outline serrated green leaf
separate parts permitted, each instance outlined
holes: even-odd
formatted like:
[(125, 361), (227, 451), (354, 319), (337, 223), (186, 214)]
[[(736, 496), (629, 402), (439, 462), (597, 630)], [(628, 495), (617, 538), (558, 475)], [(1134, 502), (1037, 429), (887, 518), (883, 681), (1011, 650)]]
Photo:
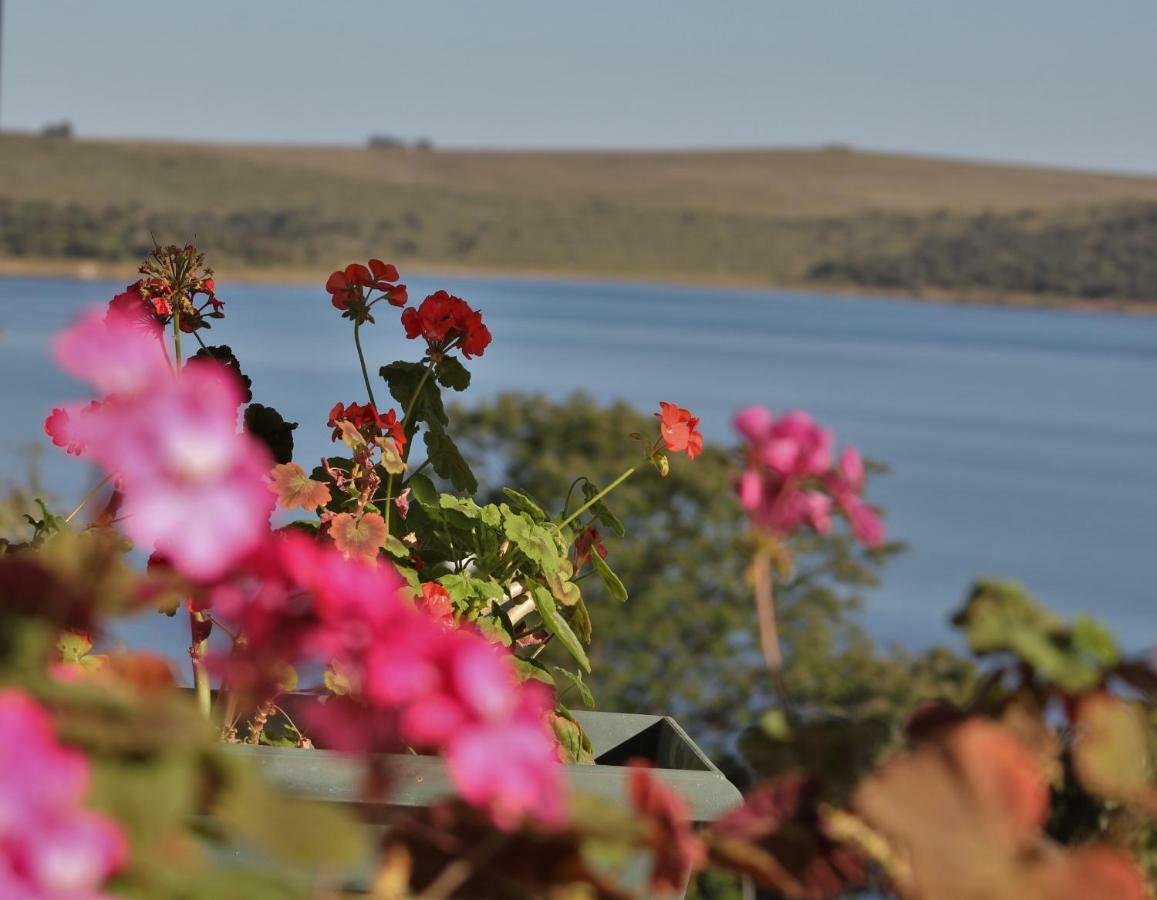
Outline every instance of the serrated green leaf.
[(556, 738), (570, 762), (578, 764), (594, 764), (593, 749), (589, 738), (567, 708), (560, 704), (555, 712), (549, 716)]
[(474, 622), (476, 626), (483, 635), (493, 643), (497, 643), (509, 648), (513, 643), (513, 639), (506, 625), (498, 615), (480, 615)]
[(439, 383), (445, 387), (458, 391), (464, 391), (469, 387), (471, 379), (470, 373), (455, 356), (445, 356), (438, 364), (436, 370), (436, 377)]
[(527, 495), (514, 489), (507, 487), (503, 487), (503, 493), (517, 505), (537, 523), (542, 523), (546, 521), (548, 517), (544, 510), (531, 498)]
[(501, 508), (503, 527), (508, 538), (529, 560), (537, 565), (543, 573), (557, 573), (562, 563), (562, 557), (557, 543), (552, 533), (540, 526), (526, 513), (516, 512), (504, 504)]
[(590, 555), (591, 563), (606, 587), (611, 598), (620, 602), (626, 602), (629, 596), (623, 583), (597, 551), (593, 549)]
[(549, 589), (542, 585), (532, 584), (531, 591), (537, 610), (547, 630), (551, 632), (587, 673), (591, 671), (590, 662), (579, 638), (557, 608), (554, 598)]

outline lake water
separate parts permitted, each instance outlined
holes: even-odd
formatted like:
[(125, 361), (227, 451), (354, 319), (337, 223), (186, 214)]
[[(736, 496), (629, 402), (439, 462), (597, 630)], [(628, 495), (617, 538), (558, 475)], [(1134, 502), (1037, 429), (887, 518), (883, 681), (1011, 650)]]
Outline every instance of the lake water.
[[(865, 620), (876, 638), (916, 647), (950, 638), (945, 618), (978, 573), (1015, 577), (1062, 613), (1089, 612), (1106, 619), (1132, 649), (1152, 645), (1157, 576), (1157, 319), (1056, 311), (944, 306), (905, 301), (596, 282), (465, 278), (411, 279), (411, 297), (443, 286), (481, 308), (496, 340), (483, 358), (472, 363), (474, 399), (511, 389), (537, 389), (560, 398), (581, 387), (601, 399), (623, 398), (646, 410), (667, 399), (695, 410), (709, 439), (730, 440), (731, 413), (747, 403), (806, 410), (893, 471), (873, 483), (869, 497), (887, 507), (890, 535), (910, 542), (911, 550), (887, 567), (884, 586), (869, 594)], [(297, 459), (315, 460), (329, 444), (323, 423), (333, 402), (361, 400), (364, 390), (352, 351), (349, 322), (341, 320), (320, 288), (224, 284), (227, 318), (215, 324), (211, 341), (232, 344), (254, 383), (254, 395), (299, 423)], [(87, 303), (107, 300), (119, 285), (35, 279), (0, 279), (0, 367), (4, 388), (0, 474), (17, 478), (25, 471), (27, 446), (43, 440), (41, 422), (52, 404), (85, 396), (79, 387), (55, 371), (46, 354), (49, 337)], [(64, 507), (79, 494), (90, 472), (50, 446), (42, 458), (45, 478)], [(385, 309), (365, 335), (367, 354), (377, 365), (415, 352)], [(153, 639), (156, 621), (129, 637)]]

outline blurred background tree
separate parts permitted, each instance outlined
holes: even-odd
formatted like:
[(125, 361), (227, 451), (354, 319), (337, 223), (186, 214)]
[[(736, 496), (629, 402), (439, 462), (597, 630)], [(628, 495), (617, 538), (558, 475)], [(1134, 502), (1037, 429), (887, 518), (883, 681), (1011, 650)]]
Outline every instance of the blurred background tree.
[[(752, 596), (744, 574), (749, 557), (746, 521), (734, 495), (735, 460), (727, 448), (709, 443), (698, 460), (673, 459), (668, 479), (644, 469), (612, 494), (607, 503), (627, 527), (625, 539), (603, 531), (609, 560), (631, 594), (625, 606), (608, 598), (597, 578), (581, 582), (594, 622), (591, 686), (599, 707), (606, 710), (670, 714), (739, 781), (744, 773), (735, 769), (733, 738), (779, 703), (759, 652)], [(877, 584), (886, 561), (904, 548), (896, 542), (870, 552), (839, 534), (797, 539), (795, 574), (778, 588), (777, 608), (786, 663), (782, 681), (796, 711), (877, 722), (894, 732), (904, 712), (923, 698), (961, 696), (973, 680), (972, 663), (942, 646), (919, 653), (877, 646), (858, 620), (865, 590)], [(509, 393), (475, 408), (453, 411), (462, 446), (497, 501), (500, 485), (527, 492), (552, 511), (561, 510), (572, 480), (581, 474), (604, 486), (635, 460), (636, 449), (627, 434), (654, 432), (655, 419), (622, 403), (601, 405), (581, 393), (557, 403), (542, 395)]]

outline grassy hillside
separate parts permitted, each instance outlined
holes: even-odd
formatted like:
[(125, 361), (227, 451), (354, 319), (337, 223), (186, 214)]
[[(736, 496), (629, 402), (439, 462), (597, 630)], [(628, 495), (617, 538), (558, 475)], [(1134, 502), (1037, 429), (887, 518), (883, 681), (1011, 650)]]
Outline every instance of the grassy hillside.
[(117, 260), (137, 258), (152, 242), (196, 239), (221, 265), (321, 271), (348, 259), (379, 255), (401, 263), (580, 274), (953, 293), (1000, 293), (1138, 300), (1157, 299), (1157, 179), (921, 159), (840, 150), (685, 153), (523, 153), (75, 141), (0, 135), (0, 264), (10, 268), (29, 260)]

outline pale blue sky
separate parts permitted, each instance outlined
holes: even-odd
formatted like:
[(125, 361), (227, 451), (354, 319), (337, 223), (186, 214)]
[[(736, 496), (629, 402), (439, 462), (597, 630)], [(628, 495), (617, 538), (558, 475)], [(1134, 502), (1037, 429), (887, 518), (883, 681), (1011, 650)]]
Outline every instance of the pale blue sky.
[(369, 132), (431, 137), (440, 146), (529, 147), (693, 147), (807, 145), (834, 142), (919, 153), (1157, 172), (1157, 0), (784, 0), (494, 0), (487, 2), (336, 0), (311, 3), (283, 0), (6, 0), (1, 119), (7, 128), (38, 128), (47, 121), (70, 119), (81, 135), (291, 142), (361, 143)]

